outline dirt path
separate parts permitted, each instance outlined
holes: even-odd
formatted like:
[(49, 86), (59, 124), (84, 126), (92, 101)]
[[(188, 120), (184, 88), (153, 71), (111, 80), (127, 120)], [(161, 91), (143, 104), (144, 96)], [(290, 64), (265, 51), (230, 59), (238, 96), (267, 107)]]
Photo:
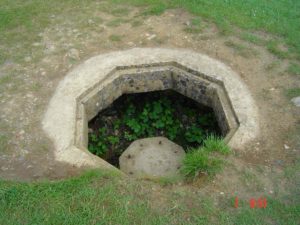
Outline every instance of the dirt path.
[[(18, 179), (27, 180), (47, 178), (53, 179), (66, 177), (78, 174), (81, 170), (55, 162), (52, 153), (53, 146), (43, 132), (41, 128), (41, 120), (47, 105), (58, 83), (68, 71), (90, 57), (110, 51), (126, 49), (134, 47), (149, 47), (182, 48), (194, 50), (224, 62), (240, 75), (249, 88), (259, 108), (261, 128), (261, 137), (245, 149), (237, 151), (230, 159), (230, 164), (223, 173), (216, 178), (210, 185), (202, 188), (209, 190), (213, 185), (215, 191), (242, 192), (246, 194), (247, 190), (272, 193), (275, 182), (274, 177), (281, 176), (284, 168), (294, 161), (300, 150), (299, 120), (300, 109), (293, 106), (284, 94), (285, 89), (295, 86), (299, 79), (286, 73), (287, 61), (279, 59), (267, 52), (263, 46), (258, 46), (243, 41), (235, 37), (222, 35), (214, 25), (203, 20), (196, 30), (190, 21), (194, 17), (182, 10), (169, 10), (160, 16), (141, 16), (141, 9), (128, 7), (128, 15), (116, 15), (94, 10), (92, 15), (99, 20), (84, 18), (84, 23), (79, 23), (71, 18), (54, 15), (52, 24), (39, 34), (41, 41), (33, 43), (27, 56), (21, 65), (7, 60), (0, 68), (0, 78), (7, 76), (7, 79), (2, 79), (0, 93), (0, 150), (0, 177), (7, 179)], [(259, 181), (252, 186), (251, 182), (244, 177), (250, 177)], [(264, 34), (258, 34), (264, 39), (270, 38)], [(200, 182), (193, 185), (202, 187), (204, 183)], [(243, 186), (242, 190), (236, 190), (239, 184)]]

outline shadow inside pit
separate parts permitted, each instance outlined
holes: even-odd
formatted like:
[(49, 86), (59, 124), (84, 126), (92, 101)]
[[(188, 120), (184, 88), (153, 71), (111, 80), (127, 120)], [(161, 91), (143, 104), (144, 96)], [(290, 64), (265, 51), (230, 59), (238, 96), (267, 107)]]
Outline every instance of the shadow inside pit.
[(191, 148), (201, 146), (203, 140), (207, 135), (214, 134), (218, 136), (223, 136), (212, 108), (207, 107), (177, 92), (169, 90), (159, 91), (141, 93), (125, 94), (114, 101), (110, 106), (98, 113), (98, 115), (88, 122), (89, 131), (89, 143), (88, 147), (89, 151), (105, 160), (111, 164), (119, 168), (119, 157), (133, 141), (143, 138), (152, 137), (163, 136), (180, 145), (187, 151)]

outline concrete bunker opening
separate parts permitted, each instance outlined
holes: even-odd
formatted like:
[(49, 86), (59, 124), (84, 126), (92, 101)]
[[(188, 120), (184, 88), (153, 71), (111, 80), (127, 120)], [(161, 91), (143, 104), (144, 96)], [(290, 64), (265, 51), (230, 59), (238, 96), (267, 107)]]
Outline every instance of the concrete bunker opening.
[(227, 143), (238, 127), (238, 123), (225, 89), (222, 82), (188, 69), (178, 64), (164, 66), (155, 65), (124, 67), (117, 68), (109, 77), (90, 88), (77, 99), (77, 113), (75, 138), (78, 148), (84, 148), (118, 168), (120, 164), (119, 160), (122, 154), (131, 143), (141, 138), (154, 137), (165, 137), (179, 145), (185, 150), (196, 145), (201, 145), (201, 141), (206, 135), (215, 134), (223, 137)]

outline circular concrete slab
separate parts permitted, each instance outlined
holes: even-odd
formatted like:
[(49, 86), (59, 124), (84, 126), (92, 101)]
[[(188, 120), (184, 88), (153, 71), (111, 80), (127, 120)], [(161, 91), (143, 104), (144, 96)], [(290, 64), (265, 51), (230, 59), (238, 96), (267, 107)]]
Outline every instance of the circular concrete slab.
[(162, 177), (170, 177), (174, 176), (178, 173), (181, 166), (182, 161), (185, 155), (185, 153), (182, 147), (178, 145), (164, 137), (155, 137), (153, 138), (147, 138), (134, 141), (121, 155), (119, 161), (120, 165), (120, 169), (127, 174), (137, 177), (141, 178)]

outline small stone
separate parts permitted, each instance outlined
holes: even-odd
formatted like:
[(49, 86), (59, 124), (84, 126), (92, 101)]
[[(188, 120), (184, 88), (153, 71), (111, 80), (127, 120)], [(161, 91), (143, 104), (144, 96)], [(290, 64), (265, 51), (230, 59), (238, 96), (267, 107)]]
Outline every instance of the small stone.
[(146, 39), (148, 40), (151, 40), (155, 38), (157, 36), (154, 34), (150, 36)]
[(288, 145), (284, 144), (284, 147), (287, 151), (290, 147)]
[(273, 190), (270, 190), (269, 193), (272, 194), (274, 193)]
[(68, 56), (73, 59), (77, 59), (78, 61), (79, 57), (80, 59), (79, 52), (78, 50), (73, 48), (74, 49), (72, 49), (68, 52)]
[(48, 53), (53, 53), (55, 51), (56, 47), (52, 44), (46, 44), (46, 50), (44, 50)]
[(37, 47), (37, 46), (41, 46), (41, 43), (37, 42), (36, 42), (32, 44), (32, 46)]
[(300, 107), (300, 96), (298, 96), (296, 97), (291, 99), (291, 101), (296, 107)]
[(191, 22), (190, 21), (186, 21), (184, 24), (187, 26), (191, 26)]
[(13, 66), (14, 64), (14, 62), (9, 60), (7, 60), (4, 62), (4, 66)]
[(29, 56), (28, 56), (24, 58), (25, 62), (29, 62), (33, 59)]
[(33, 95), (29, 93), (30, 94), (26, 94), (26, 97), (29, 98), (33, 98), (34, 96)]
[(10, 168), (2, 166), (1, 169), (2, 171), (6, 171)]
[(221, 195), (224, 195), (224, 192), (220, 192)]
[(275, 160), (275, 162), (277, 165), (281, 165), (281, 167), (284, 163), (283, 160)]

